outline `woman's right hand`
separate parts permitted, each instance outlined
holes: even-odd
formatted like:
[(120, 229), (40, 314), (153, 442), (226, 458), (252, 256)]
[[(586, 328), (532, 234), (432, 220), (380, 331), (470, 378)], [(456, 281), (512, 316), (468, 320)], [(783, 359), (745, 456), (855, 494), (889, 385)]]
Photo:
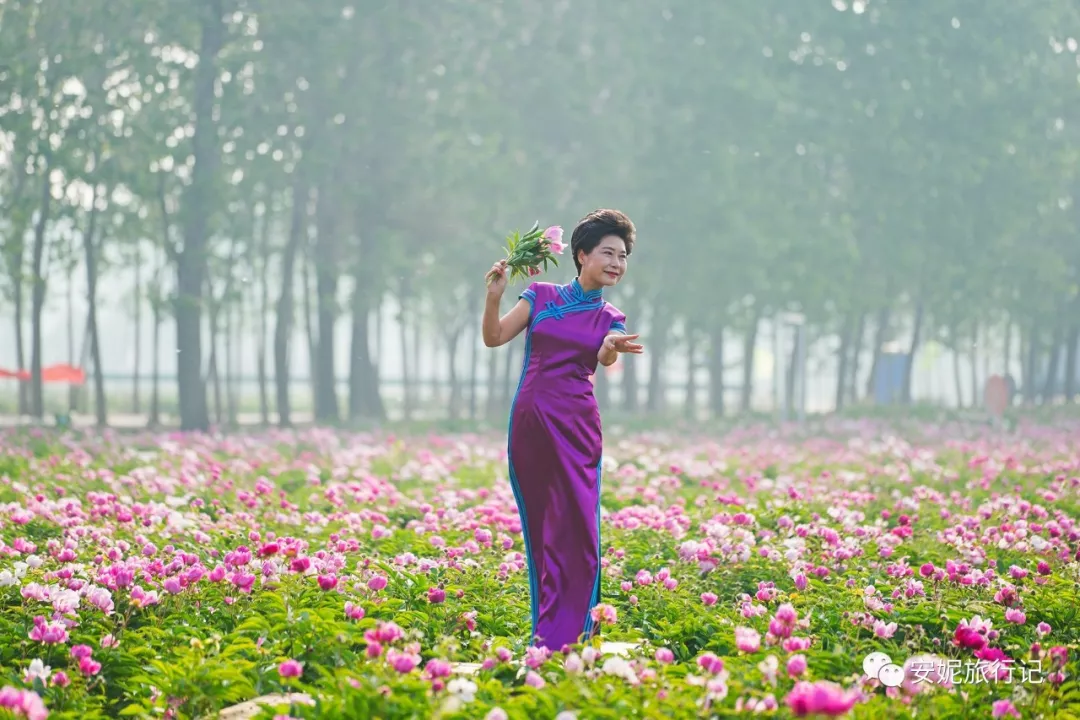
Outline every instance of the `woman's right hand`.
[(504, 259), (493, 264), (491, 268), (485, 276), (488, 294), (494, 296), (501, 297), (505, 290), (508, 284), (507, 271), (507, 261)]

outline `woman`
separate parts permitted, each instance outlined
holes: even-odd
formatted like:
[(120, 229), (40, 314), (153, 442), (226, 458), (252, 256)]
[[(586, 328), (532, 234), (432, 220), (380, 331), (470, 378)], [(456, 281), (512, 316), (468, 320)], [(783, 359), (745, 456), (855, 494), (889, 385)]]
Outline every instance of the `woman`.
[(591, 380), (598, 364), (610, 367), (621, 353), (641, 354), (636, 334), (626, 334), (625, 315), (602, 298), (603, 288), (615, 285), (624, 276), (635, 239), (635, 226), (624, 213), (604, 208), (585, 216), (573, 230), (570, 249), (579, 275), (568, 285), (534, 282), (520, 294), (518, 303), (500, 319), (499, 306), (508, 281), (505, 260), (495, 263), (484, 278), (491, 279), (483, 319), (483, 336), (486, 347), (502, 346), (526, 330), (524, 361), (519, 385), (510, 412), (508, 448), (509, 476), (519, 510), (528, 567), (531, 603), (532, 643), (555, 651), (593, 636), (594, 624), (590, 613), (600, 598), (600, 467), (602, 455), (601, 423)]

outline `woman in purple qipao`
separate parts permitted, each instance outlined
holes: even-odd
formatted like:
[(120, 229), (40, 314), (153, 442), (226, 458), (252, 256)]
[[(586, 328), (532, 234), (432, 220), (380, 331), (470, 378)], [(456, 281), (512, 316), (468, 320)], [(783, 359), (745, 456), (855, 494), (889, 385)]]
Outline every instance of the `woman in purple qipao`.
[(635, 226), (624, 213), (603, 208), (584, 217), (573, 230), (570, 249), (579, 275), (566, 285), (533, 281), (510, 311), (499, 318), (499, 304), (508, 282), (505, 260), (495, 263), (485, 277), (491, 279), (483, 319), (483, 336), (486, 347), (501, 347), (525, 330), (525, 355), (518, 388), (510, 412), (508, 439), (508, 469), (521, 520), (528, 571), (531, 606), (531, 643), (555, 651), (592, 637), (595, 629), (590, 610), (599, 602), (601, 573), (600, 508), (602, 429), (591, 378), (599, 365), (610, 366), (620, 353), (642, 353), (637, 334), (626, 334), (625, 315), (601, 297), (604, 288), (616, 285), (625, 274), (635, 239)]

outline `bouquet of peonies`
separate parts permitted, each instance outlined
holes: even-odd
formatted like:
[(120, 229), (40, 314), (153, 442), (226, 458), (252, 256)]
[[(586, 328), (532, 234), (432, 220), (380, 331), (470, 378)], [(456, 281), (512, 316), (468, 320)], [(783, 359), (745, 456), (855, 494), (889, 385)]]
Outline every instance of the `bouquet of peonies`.
[[(551, 226), (541, 232), (538, 222), (523, 236), (516, 231), (508, 236), (506, 249), (507, 253), (506, 262), (510, 270), (508, 281), (512, 282), (516, 278), (525, 278), (535, 276), (547, 270), (549, 262), (558, 267), (557, 255), (562, 254), (566, 247), (562, 241), (563, 231), (560, 226)], [(493, 278), (488, 278), (489, 285)]]

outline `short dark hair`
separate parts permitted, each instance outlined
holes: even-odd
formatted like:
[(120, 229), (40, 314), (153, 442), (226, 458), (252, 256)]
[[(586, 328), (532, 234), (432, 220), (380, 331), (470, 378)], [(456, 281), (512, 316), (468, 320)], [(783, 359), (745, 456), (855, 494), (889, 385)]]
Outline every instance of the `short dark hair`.
[(579, 221), (572, 234), (570, 247), (576, 268), (579, 274), (582, 266), (578, 258), (579, 250), (589, 254), (596, 248), (604, 237), (611, 235), (617, 236), (623, 240), (628, 255), (632, 253), (636, 235), (636, 229), (633, 223), (625, 213), (612, 209), (599, 209), (591, 212)]

